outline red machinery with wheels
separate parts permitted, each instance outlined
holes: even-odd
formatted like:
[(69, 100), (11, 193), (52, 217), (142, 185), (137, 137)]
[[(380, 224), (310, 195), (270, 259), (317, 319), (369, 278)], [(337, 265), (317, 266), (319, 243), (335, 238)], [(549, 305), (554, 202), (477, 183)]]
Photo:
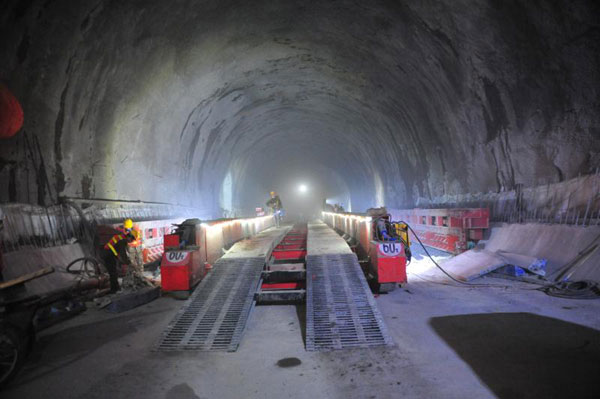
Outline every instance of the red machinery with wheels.
[(205, 272), (204, 264), (200, 258), (198, 251), (191, 249), (172, 249), (165, 252), (161, 265), (161, 282), (163, 291), (187, 291), (194, 287), (203, 277)]
[(165, 251), (161, 263), (161, 282), (162, 290), (178, 293), (184, 297), (189, 296), (189, 290), (193, 288), (205, 275), (205, 259), (202, 252), (200, 251), (202, 234), (201, 233), (201, 223), (199, 219), (189, 219), (178, 225), (174, 234), (169, 234), (164, 236), (164, 243)]
[(407, 282), (406, 268), (407, 262), (411, 256), (409, 245), (407, 230), (407, 226), (402, 223), (391, 221), (391, 215), (387, 214), (373, 216), (369, 222), (371, 238), (369, 242), (368, 256), (370, 260), (369, 265), (369, 274), (373, 275), (379, 285), (380, 292), (386, 292), (395, 289), (396, 284), (402, 284)]
[(172, 292), (175, 296), (184, 298), (190, 294), (190, 290), (202, 279), (211, 268), (213, 263), (223, 255), (223, 250), (238, 241), (255, 235), (273, 225), (275, 219), (270, 215), (261, 217), (229, 219), (220, 219), (201, 222), (199, 219), (187, 219), (181, 223), (175, 224), (176, 228), (175, 233), (164, 235), (164, 245), (165, 251), (161, 261), (161, 279), (162, 291)]
[(360, 258), (366, 260), (362, 264), (365, 273), (370, 280), (378, 284), (380, 293), (393, 290), (397, 284), (407, 283), (406, 266), (411, 257), (410, 246), (406, 224), (399, 222), (392, 222), (390, 214), (383, 212), (379, 214), (375, 213), (370, 215), (347, 213), (322, 212), (324, 221), (339, 232), (343, 232)]
[(404, 250), (404, 245), (399, 242), (384, 242), (371, 240), (369, 250), (371, 271), (373, 272), (379, 284), (399, 284), (406, 283), (407, 279), (406, 270), (407, 259)]

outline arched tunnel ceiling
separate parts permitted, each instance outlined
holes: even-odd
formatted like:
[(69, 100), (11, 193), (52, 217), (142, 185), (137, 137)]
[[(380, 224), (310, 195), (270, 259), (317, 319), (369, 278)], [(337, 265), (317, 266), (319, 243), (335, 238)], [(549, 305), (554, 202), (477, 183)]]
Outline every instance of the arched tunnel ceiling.
[[(524, 1), (456, 2), (338, 1), (326, 2), (156, 1), (79, 3), (34, 1), (5, 1), (2, 10), (1, 58), (0, 76), (24, 103), (26, 133), (39, 137), (51, 184), (50, 195), (165, 201), (216, 209), (223, 178), (233, 169), (235, 181), (265, 187), (263, 167), (284, 168), (286, 160), (316, 165), (341, 180), (360, 209), (372, 205), (410, 206), (422, 197), (512, 189), (517, 184), (531, 185), (570, 178), (600, 166), (600, 66), (598, 4), (592, 1), (544, 3)], [(2, 144), (1, 159), (18, 162), (19, 138)], [(33, 188), (19, 183), (17, 201)], [(240, 197), (237, 202), (254, 200)]]

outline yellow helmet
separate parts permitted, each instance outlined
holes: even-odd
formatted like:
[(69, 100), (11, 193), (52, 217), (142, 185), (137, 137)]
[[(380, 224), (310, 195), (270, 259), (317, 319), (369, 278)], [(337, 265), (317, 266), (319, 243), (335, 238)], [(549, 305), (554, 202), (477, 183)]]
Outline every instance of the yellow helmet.
[(271, 190), (270, 195), (275, 195), (276, 194), (273, 190), (272, 192)]
[(132, 219), (129, 219), (129, 218), (125, 220), (124, 219), (123, 226), (126, 229), (132, 229), (133, 227), (133, 223)]

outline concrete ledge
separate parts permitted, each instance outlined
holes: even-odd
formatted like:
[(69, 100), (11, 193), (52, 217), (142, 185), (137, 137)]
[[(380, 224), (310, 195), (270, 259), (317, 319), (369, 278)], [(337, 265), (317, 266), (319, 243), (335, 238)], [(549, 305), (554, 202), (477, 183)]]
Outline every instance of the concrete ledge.
[(251, 238), (240, 241), (233, 245), (221, 259), (252, 258), (260, 257), (265, 259), (265, 262), (270, 256), (272, 251), (287, 233), (291, 228), (291, 226), (283, 226), (285, 227), (274, 228), (276, 227), (270, 228), (256, 235)]
[[(600, 235), (600, 226), (583, 227), (579, 226), (555, 225), (529, 223), (527, 224), (499, 224), (492, 226), (490, 237), (485, 243), (485, 250), (493, 252), (498, 251), (505, 251), (513, 253), (547, 259), (547, 270), (549, 274), (563, 266), (574, 258), (586, 247)], [(600, 268), (596, 265), (600, 264), (600, 251), (597, 252), (578, 268), (571, 278), (573, 280), (580, 280), (585, 279), (595, 281), (600, 281)]]
[(321, 221), (308, 223), (307, 254), (307, 256), (312, 255), (339, 254), (354, 254), (344, 239), (331, 228)]
[(111, 303), (106, 308), (108, 312), (115, 313), (120, 313), (137, 307), (152, 301), (160, 296), (160, 287), (148, 287), (135, 292), (120, 295), (113, 298)]

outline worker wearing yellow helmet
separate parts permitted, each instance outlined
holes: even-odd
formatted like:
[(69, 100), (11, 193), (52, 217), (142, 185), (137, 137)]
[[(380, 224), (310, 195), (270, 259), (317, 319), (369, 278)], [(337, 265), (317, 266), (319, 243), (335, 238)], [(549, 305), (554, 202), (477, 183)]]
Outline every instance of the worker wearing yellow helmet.
[(123, 225), (124, 229), (129, 230), (131, 230), (133, 227), (133, 220), (128, 218), (124, 220)]
[(129, 218), (124, 220), (122, 229), (116, 229), (121, 231), (117, 234), (113, 235), (107, 243), (103, 246), (102, 259), (110, 277), (110, 291), (114, 293), (119, 290), (118, 273), (118, 263), (126, 264), (130, 264), (126, 251), (129, 243), (137, 241), (138, 237), (137, 231), (133, 230), (134, 225), (132, 219)]
[(271, 198), (267, 201), (266, 205), (271, 209), (273, 214), (275, 218), (276, 226), (279, 227), (281, 221), (282, 213), (282, 203), (279, 197), (276, 193), (275, 191), (271, 191), (270, 194)]

